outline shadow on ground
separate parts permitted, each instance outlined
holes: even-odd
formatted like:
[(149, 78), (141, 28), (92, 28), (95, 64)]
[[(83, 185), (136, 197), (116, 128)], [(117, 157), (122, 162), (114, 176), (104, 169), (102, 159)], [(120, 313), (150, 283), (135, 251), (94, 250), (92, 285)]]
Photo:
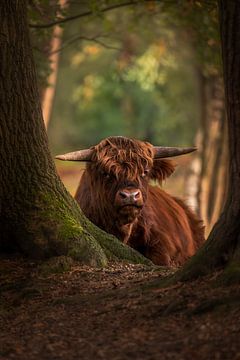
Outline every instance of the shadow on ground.
[(107, 359), (116, 360), (135, 359), (139, 360), (168, 359), (188, 360), (197, 359), (240, 359), (240, 345), (239, 341), (240, 327), (240, 287), (214, 287), (214, 276), (185, 284), (179, 284), (166, 288), (159, 288), (158, 283), (159, 279), (169, 274), (172, 270), (125, 264), (111, 264), (105, 269), (94, 269), (73, 263), (68, 264), (68, 269), (63, 265), (55, 269), (56, 274), (51, 274), (41, 265), (16, 257), (11, 259), (1, 258), (0, 269), (0, 290), (1, 294), (0, 307), (0, 359), (65, 359), (69, 360), (76, 359), (88, 360), (97, 359)]

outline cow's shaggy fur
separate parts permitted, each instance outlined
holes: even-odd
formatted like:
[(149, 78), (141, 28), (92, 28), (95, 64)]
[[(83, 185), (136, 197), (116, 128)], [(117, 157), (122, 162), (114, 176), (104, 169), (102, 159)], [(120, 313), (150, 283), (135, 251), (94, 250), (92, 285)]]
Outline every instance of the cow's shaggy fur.
[[(149, 143), (121, 137), (110, 137), (102, 141), (94, 147), (92, 157), (83, 174), (75, 197), (84, 213), (91, 221), (104, 230), (114, 235), (152, 260), (155, 264), (179, 266), (185, 262), (187, 258), (194, 254), (204, 240), (203, 224), (184, 202), (177, 198), (171, 196), (157, 186), (149, 185), (150, 180), (160, 183), (174, 172), (174, 166), (170, 160), (160, 159), (154, 159), (154, 147)], [(116, 206), (116, 195), (119, 189), (135, 187), (141, 191), (144, 206), (140, 208), (132, 206), (122, 209)]]

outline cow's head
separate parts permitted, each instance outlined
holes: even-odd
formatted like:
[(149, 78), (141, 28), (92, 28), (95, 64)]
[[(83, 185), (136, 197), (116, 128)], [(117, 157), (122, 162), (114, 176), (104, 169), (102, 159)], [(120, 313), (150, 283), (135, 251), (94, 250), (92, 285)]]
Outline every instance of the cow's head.
[(101, 207), (103, 202), (109, 213), (113, 218), (117, 218), (119, 225), (131, 224), (139, 216), (147, 198), (148, 184), (149, 180), (154, 180), (160, 183), (174, 171), (174, 166), (171, 161), (164, 159), (165, 158), (185, 154), (194, 151), (194, 148), (153, 147), (150, 143), (119, 136), (106, 138), (97, 145), (87, 150), (82, 150), (57, 156), (57, 159), (75, 161), (88, 161), (86, 171), (89, 175), (92, 191), (97, 191), (101, 193)]

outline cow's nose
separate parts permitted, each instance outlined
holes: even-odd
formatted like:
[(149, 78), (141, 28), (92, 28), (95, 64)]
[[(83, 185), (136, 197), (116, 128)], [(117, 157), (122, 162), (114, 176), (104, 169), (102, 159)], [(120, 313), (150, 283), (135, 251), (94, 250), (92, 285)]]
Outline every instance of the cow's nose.
[(120, 197), (124, 200), (128, 201), (133, 202), (137, 201), (140, 197), (140, 191), (138, 190), (123, 190), (119, 192)]
[(140, 207), (144, 206), (143, 205), (143, 199), (142, 194), (140, 189), (134, 188), (123, 188), (125, 189), (120, 189), (117, 193), (115, 199), (115, 205), (119, 206), (132, 205)]

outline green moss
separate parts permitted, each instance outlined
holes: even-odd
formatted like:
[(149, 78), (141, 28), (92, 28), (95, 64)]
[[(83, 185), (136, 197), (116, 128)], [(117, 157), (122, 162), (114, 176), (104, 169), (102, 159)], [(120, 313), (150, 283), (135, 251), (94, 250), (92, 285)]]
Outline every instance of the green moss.
[(90, 233), (85, 230), (81, 223), (81, 218), (82, 214), (80, 209), (76, 205), (73, 199), (70, 199), (70, 203), (65, 204), (65, 199), (60, 200), (53, 194), (41, 194), (43, 204), (42, 217), (43, 221), (47, 223), (48, 229), (53, 229), (53, 231), (48, 231), (48, 242), (50, 242), (51, 252), (58, 255), (66, 255), (82, 263), (92, 266), (106, 266), (107, 262), (107, 259), (102, 248)]
[(88, 230), (97, 240), (101, 247), (104, 251), (107, 257), (110, 261), (114, 261), (118, 260), (125, 261), (132, 263), (143, 264), (148, 265), (152, 265), (152, 262), (148, 259), (132, 248), (124, 244), (116, 238), (110, 234), (106, 233), (97, 227), (93, 224), (89, 222), (87, 225)]
[(122, 243), (118, 240), (113, 237), (111, 238), (100, 237), (98, 240), (110, 260), (114, 260), (119, 259), (127, 261), (133, 263), (135, 263), (147, 265), (152, 265), (152, 262), (148, 259), (132, 248)]
[(85, 237), (78, 241), (78, 240), (74, 241), (71, 245), (68, 252), (68, 256), (70, 256), (74, 259), (84, 264), (87, 264), (94, 267), (105, 267), (107, 264), (107, 259), (106, 255), (103, 250), (95, 239), (91, 236), (87, 234), (86, 233)]

